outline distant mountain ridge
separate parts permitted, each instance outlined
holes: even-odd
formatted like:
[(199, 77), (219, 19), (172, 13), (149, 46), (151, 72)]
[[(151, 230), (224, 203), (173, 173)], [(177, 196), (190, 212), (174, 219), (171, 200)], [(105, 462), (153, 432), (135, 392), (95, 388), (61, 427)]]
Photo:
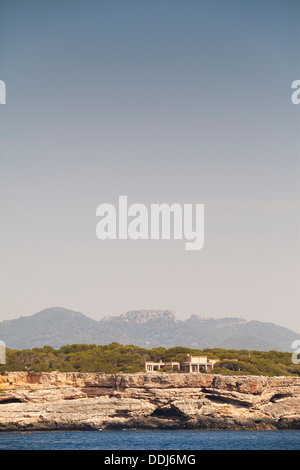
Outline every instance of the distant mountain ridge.
[(118, 318), (122, 321), (128, 322), (129, 321), (133, 321), (139, 323), (146, 324), (149, 320), (162, 319), (169, 319), (173, 321), (177, 321), (175, 313), (171, 310), (133, 310), (120, 315), (119, 317), (106, 316), (101, 320), (109, 321), (113, 321)]
[(146, 348), (182, 346), (201, 349), (208, 348), (242, 349), (292, 351), (291, 347), (293, 340), (300, 339), (300, 335), (288, 329), (270, 322), (250, 321), (237, 317), (215, 318), (192, 315), (186, 320), (178, 320), (173, 310), (133, 310), (117, 316), (105, 317), (98, 321), (90, 318), (81, 313), (59, 307), (45, 309), (30, 316), (25, 316), (12, 320), (7, 320), (0, 322), (0, 337), (10, 349), (30, 349), (47, 345), (57, 348), (67, 344), (83, 343), (90, 344), (108, 344), (112, 342), (117, 342), (121, 344), (132, 344)]

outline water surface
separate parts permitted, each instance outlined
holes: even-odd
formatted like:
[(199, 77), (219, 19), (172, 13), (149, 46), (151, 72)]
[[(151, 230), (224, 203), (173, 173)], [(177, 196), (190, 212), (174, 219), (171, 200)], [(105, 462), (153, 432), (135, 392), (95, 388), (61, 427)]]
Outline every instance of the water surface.
[(43, 432), (21, 433), (0, 433), (0, 450), (7, 450), (300, 450), (300, 431), (209, 431), (189, 430), (177, 431), (169, 430), (160, 431), (144, 430), (115, 430), (113, 431)]

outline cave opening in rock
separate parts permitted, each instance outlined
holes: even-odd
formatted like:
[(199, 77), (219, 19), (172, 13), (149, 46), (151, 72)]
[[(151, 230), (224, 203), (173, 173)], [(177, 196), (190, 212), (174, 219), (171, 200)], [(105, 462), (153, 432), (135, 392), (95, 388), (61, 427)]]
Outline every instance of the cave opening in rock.
[(179, 410), (172, 406), (165, 406), (167, 407), (156, 408), (151, 415), (151, 417), (155, 417), (163, 419), (167, 419), (182, 418), (183, 416), (181, 412)]
[(9, 399), (4, 399), (0, 401), (0, 405), (3, 404), (18, 403), (22, 403), (22, 400), (17, 398), (11, 398)]

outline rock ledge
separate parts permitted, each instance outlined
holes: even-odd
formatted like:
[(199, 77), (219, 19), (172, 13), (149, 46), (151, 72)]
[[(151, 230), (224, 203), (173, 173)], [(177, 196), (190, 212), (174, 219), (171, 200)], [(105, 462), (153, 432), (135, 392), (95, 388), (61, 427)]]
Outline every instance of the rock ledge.
[(245, 429), (250, 430), (273, 429), (300, 429), (300, 377), (230, 376), (203, 374), (174, 374), (158, 373), (142, 374), (63, 373), (59, 372), (42, 373), (24, 372), (9, 372), (0, 374), (0, 431), (51, 430), (131, 429), (207, 429), (224, 430)]

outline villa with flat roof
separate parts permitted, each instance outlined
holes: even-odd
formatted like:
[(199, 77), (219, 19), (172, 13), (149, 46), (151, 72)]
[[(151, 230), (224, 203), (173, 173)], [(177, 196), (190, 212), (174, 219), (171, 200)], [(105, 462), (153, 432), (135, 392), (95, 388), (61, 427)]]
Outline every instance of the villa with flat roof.
[(204, 371), (208, 372), (212, 370), (213, 370), (214, 364), (219, 361), (216, 359), (210, 359), (206, 357), (208, 356), (190, 356), (188, 353), (185, 360), (182, 365), (182, 370), (185, 372), (194, 373), (198, 373), (202, 371)]
[(160, 360), (159, 362), (153, 362), (151, 361), (145, 362), (145, 370), (146, 372), (150, 372), (157, 371), (164, 367), (173, 367), (171, 368), (180, 370), (180, 362), (175, 361), (171, 362), (164, 362)]
[(169, 362), (165, 362), (161, 361), (157, 362), (149, 361), (145, 362), (145, 372), (151, 372), (158, 371), (164, 367), (171, 367), (174, 369), (180, 370), (184, 372), (191, 373), (199, 373), (203, 371), (208, 372), (213, 370), (214, 364), (219, 361), (216, 359), (210, 359), (205, 356), (190, 356), (188, 353), (185, 360), (182, 364), (177, 361)]

